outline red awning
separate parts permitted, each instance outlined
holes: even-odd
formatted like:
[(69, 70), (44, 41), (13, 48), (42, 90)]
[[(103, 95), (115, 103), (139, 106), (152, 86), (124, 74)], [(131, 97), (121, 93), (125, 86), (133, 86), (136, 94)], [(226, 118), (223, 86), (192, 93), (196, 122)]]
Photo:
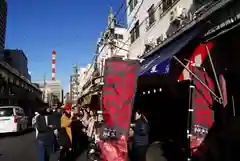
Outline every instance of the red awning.
[[(192, 55), (189, 60), (188, 64), (186, 66), (190, 71), (194, 72), (194, 67), (199, 67), (201, 66), (208, 55), (206, 48), (206, 46), (208, 47), (209, 51), (211, 51), (215, 44), (213, 42), (209, 42), (205, 44), (199, 44), (195, 49)], [(184, 68), (180, 76), (179, 75), (178, 81), (189, 80), (193, 79), (192, 78), (192, 76), (187, 69)]]

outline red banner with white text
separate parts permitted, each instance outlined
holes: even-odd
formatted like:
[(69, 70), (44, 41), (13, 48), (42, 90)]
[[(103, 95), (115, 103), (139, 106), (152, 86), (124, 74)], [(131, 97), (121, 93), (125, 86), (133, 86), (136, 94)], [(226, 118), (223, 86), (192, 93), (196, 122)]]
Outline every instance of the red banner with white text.
[(100, 138), (101, 138), (102, 142), (100, 146), (102, 151), (103, 157), (104, 158), (109, 161), (125, 161), (127, 158), (127, 139), (129, 130), (132, 111), (137, 84), (137, 72), (139, 71), (140, 67), (139, 61), (135, 60), (124, 60), (117, 58), (110, 58), (105, 61), (104, 81), (103, 92), (103, 104), (104, 114), (103, 112), (104, 122)]
[[(195, 88), (193, 91), (193, 97), (192, 106), (193, 110), (192, 117), (192, 128), (191, 135), (192, 133), (191, 144), (191, 148), (197, 147), (201, 144), (208, 132), (208, 129), (212, 126), (213, 122), (213, 112), (211, 108), (213, 103), (213, 99), (209, 90), (204, 87), (200, 81), (195, 78), (193, 78), (193, 82), (195, 86)], [(207, 72), (200, 68), (195, 67), (194, 69), (194, 73), (213, 91), (214, 91), (214, 83), (210, 77), (208, 76)]]

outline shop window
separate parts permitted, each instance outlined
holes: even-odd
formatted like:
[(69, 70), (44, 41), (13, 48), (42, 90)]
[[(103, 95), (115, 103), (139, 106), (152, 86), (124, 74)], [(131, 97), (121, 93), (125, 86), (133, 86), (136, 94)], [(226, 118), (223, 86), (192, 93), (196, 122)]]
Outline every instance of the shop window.
[(130, 13), (133, 11), (136, 6), (138, 2), (138, 0), (130, 0), (128, 4), (129, 6)]
[(139, 32), (139, 21), (137, 21), (134, 26), (133, 28), (130, 32), (131, 39), (131, 43), (132, 43), (138, 38), (140, 33)]
[(156, 19), (155, 18), (155, 12), (154, 5), (153, 5), (149, 8), (148, 13), (148, 27), (151, 27), (154, 23)]

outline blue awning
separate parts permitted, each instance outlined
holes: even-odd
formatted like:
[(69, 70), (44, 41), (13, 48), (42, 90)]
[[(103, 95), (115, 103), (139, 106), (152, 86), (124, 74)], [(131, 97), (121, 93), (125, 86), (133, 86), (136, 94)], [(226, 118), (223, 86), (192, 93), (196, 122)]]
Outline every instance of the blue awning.
[(144, 75), (157, 74), (166, 74), (169, 72), (171, 59), (172, 59), (172, 56), (176, 54), (182, 49), (192, 40), (198, 35), (200, 30), (198, 27), (194, 27), (194, 29), (185, 33), (174, 40), (165, 46), (164, 46), (157, 51), (151, 56), (147, 57), (141, 64), (141, 68), (139, 73), (137, 74), (140, 76)]

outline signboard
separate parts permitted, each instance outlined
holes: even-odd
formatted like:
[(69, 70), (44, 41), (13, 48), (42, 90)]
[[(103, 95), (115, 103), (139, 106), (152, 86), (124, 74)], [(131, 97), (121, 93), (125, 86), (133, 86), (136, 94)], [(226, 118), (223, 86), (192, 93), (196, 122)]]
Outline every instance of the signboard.
[(234, 5), (230, 5), (229, 7), (218, 13), (216, 18), (212, 18), (211, 21), (211, 27), (204, 36), (208, 36), (216, 32), (220, 31), (225, 28), (230, 27), (236, 23), (238, 23), (240, 20), (240, 11), (239, 2), (236, 2), (238, 3)]
[(104, 122), (100, 138), (102, 140), (97, 143), (101, 149), (102, 159), (108, 161), (127, 161), (128, 151), (127, 145), (128, 135), (131, 118), (132, 111), (136, 89), (137, 79), (137, 73), (140, 67), (139, 61), (135, 60), (125, 60), (112, 58), (106, 60), (105, 65), (104, 81), (103, 92), (103, 105), (104, 113), (103, 111)]
[[(193, 78), (193, 82), (195, 86), (195, 88), (193, 92), (193, 97), (192, 106), (193, 110), (192, 117), (192, 122), (191, 133), (194, 139), (195, 137), (196, 139), (197, 140), (201, 140), (202, 142), (208, 132), (208, 129), (212, 126), (213, 122), (213, 112), (211, 108), (213, 101), (213, 99), (210, 93), (200, 82), (200, 81), (195, 78)], [(213, 92), (214, 90), (214, 84), (213, 82), (206, 72), (200, 69), (196, 68), (194, 68), (194, 72)], [(194, 142), (193, 140), (191, 147), (197, 146), (199, 145), (194, 145), (193, 146)], [(199, 144), (201, 143), (200, 141)]]
[(103, 107), (104, 111), (103, 115), (104, 119), (104, 124), (102, 136), (103, 139), (115, 138), (119, 138), (123, 135), (128, 135), (129, 128), (130, 124), (131, 114), (136, 90), (137, 78), (137, 73), (140, 67), (139, 61), (135, 60), (125, 60), (113, 58), (111, 59), (107, 59), (105, 63), (104, 83), (103, 90)]

